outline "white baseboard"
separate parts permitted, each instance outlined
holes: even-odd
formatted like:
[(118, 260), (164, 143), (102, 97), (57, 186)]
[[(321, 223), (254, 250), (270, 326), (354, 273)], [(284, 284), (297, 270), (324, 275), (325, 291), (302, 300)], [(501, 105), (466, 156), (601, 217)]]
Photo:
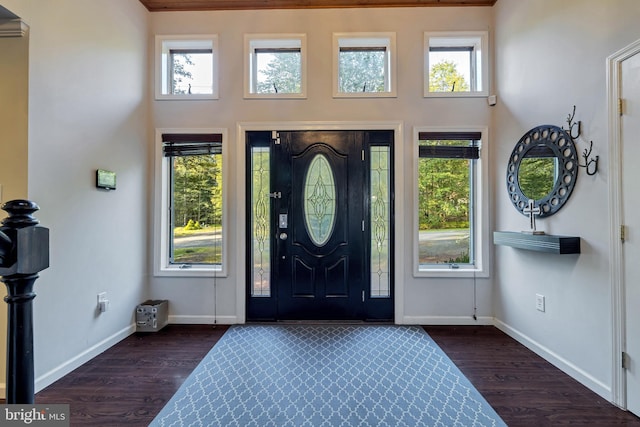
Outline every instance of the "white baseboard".
[(222, 316), (200, 315), (170, 315), (168, 319), (170, 324), (221, 324), (228, 325), (240, 323), (238, 320), (237, 316)]
[(494, 325), (494, 318), (487, 316), (478, 316), (476, 321), (472, 316), (404, 316), (402, 319), (402, 324), (419, 325), (490, 325)]
[(95, 357), (135, 332), (135, 324), (131, 324), (103, 340), (55, 368), (35, 379), (35, 391), (36, 393), (43, 389)]
[(611, 388), (580, 368), (529, 337), (523, 334), (519, 331), (497, 319), (494, 319), (494, 325), (499, 329), (553, 365), (611, 403), (613, 399)]

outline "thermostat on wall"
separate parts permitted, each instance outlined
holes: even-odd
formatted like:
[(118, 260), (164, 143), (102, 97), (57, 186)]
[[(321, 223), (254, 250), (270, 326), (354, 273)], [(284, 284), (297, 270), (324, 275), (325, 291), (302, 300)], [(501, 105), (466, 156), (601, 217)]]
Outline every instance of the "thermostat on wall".
[(96, 187), (108, 190), (116, 190), (116, 174), (115, 172), (99, 169), (96, 172)]

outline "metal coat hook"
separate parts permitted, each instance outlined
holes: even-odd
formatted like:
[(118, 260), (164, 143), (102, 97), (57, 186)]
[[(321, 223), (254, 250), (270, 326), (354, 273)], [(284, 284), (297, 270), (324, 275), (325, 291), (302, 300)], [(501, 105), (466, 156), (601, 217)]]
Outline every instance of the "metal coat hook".
[[(566, 120), (569, 126), (570, 127), (566, 130), (569, 135), (574, 141), (580, 136), (581, 132), (581, 121), (576, 122), (572, 122), (575, 116), (576, 107), (574, 104), (572, 113), (568, 115), (567, 120)], [(577, 132), (574, 136), (574, 127), (577, 126)]]
[(582, 155), (585, 161), (585, 165), (579, 164), (577, 165), (585, 168), (587, 175), (592, 176), (596, 174), (598, 170), (598, 164), (599, 156), (594, 156), (596, 157), (590, 159), (593, 143), (593, 141), (590, 141), (590, 146), (588, 150), (585, 148)]
[[(578, 163), (578, 166), (586, 169), (587, 175), (592, 176), (596, 174), (598, 170), (599, 155), (591, 159), (591, 154), (593, 146), (593, 141), (590, 141), (590, 145), (589, 149), (585, 149), (582, 154), (584, 160), (584, 164)], [(581, 121), (574, 122), (576, 107), (574, 104), (572, 112), (567, 118), (568, 129), (565, 129), (574, 142), (581, 134)], [(573, 129), (577, 126), (577, 130)]]

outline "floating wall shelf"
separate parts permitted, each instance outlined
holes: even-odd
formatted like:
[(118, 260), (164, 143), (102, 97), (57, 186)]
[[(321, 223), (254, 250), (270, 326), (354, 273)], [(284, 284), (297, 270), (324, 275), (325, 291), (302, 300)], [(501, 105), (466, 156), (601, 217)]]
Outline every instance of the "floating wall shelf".
[(499, 245), (504, 245), (527, 250), (558, 254), (580, 254), (580, 237), (562, 236), (543, 234), (538, 235), (519, 232), (514, 232), (494, 231), (494, 244)]

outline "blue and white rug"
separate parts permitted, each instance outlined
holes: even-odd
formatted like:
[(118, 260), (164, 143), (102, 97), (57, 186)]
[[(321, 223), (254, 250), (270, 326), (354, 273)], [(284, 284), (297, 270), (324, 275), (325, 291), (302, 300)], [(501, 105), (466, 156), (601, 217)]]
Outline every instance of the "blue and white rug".
[(154, 420), (152, 426), (330, 427), (341, 426), (436, 427), (507, 426), (492, 408), (421, 327), (389, 326), (290, 325), (284, 326), (240, 325), (231, 327), (196, 368)]

